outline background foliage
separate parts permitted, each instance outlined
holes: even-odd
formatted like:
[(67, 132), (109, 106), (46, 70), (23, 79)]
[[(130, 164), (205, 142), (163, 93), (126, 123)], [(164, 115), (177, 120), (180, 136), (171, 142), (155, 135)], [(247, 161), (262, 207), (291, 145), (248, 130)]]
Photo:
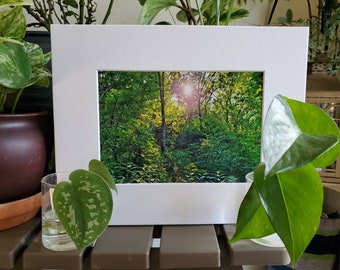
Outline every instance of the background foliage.
[(112, 72), (100, 72), (99, 77), (101, 148), (101, 159), (110, 169), (115, 178), (117, 183), (188, 182), (228, 182), (243, 181), (245, 174), (253, 169), (260, 159), (260, 148), (262, 105), (262, 73), (249, 72)]

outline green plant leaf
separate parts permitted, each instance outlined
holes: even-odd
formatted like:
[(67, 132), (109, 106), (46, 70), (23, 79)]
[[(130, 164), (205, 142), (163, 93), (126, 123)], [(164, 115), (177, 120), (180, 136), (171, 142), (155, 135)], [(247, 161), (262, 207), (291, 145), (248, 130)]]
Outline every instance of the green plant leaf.
[(24, 41), (23, 46), (25, 51), (29, 57), (32, 69), (32, 76), (30, 84), (35, 84), (44, 87), (48, 87), (50, 81), (51, 73), (45, 68), (46, 64), (46, 59), (50, 58), (50, 53), (49, 53), (45, 56), (41, 47), (37, 44), (32, 43)]
[[(272, 234), (274, 230), (267, 215), (256, 190), (254, 183), (252, 183), (244, 199), (241, 204), (239, 211), (236, 227), (236, 231), (233, 237), (229, 242), (232, 243), (242, 239), (259, 238)], [(257, 166), (254, 172), (254, 179), (264, 178), (264, 171), (265, 167), (263, 163)]]
[(118, 192), (116, 185), (112, 176), (106, 167), (101, 161), (94, 159), (89, 162), (89, 171), (91, 171), (101, 176), (106, 183), (109, 187), (110, 188), (116, 192)]
[(231, 15), (231, 20), (237, 20), (243, 18), (248, 17), (250, 14), (249, 10), (242, 8), (234, 8)]
[(9, 88), (17, 89), (26, 87), (26, 85), (30, 83), (32, 72), (31, 68), (30, 61), (21, 44), (9, 42), (0, 42), (0, 84), (1, 84)]
[[(176, 15), (177, 20), (184, 23), (187, 22), (187, 18), (186, 13), (182, 10), (180, 10)], [(194, 16), (197, 16), (199, 14), (198, 10), (194, 9), (191, 10), (191, 11)]]
[(70, 177), (70, 181), (60, 182), (55, 188), (53, 195), (53, 201), (56, 212), (64, 228), (74, 242), (77, 248), (81, 249), (86, 247), (93, 243), (102, 233), (108, 225), (112, 214), (113, 203), (111, 191), (107, 184), (103, 181), (102, 177), (95, 173), (85, 170), (76, 170), (71, 173)]
[(303, 167), (277, 174), (269, 178), (257, 179), (254, 182), (259, 196), (272, 225), (284, 243), (291, 258), (292, 265), (295, 266), (297, 261), (303, 253), (315, 234), (319, 224), (322, 210), (323, 194), (322, 185), (318, 174), (313, 165), (309, 164)]
[(318, 107), (314, 106), (314, 105), (295, 100), (290, 99), (286, 99), (295, 118), (296, 122), (299, 127), (301, 131), (309, 134), (314, 135), (324, 134), (326, 130), (328, 135), (334, 136), (338, 138), (338, 142), (333, 146), (313, 161), (313, 165), (317, 168), (322, 168), (327, 166), (331, 164), (336, 160), (340, 153), (340, 135), (338, 126), (328, 114)]
[(150, 24), (157, 14), (162, 10), (173, 6), (177, 8), (177, 5), (176, 0), (146, 0), (141, 11), (139, 23), (143, 25), (144, 24)]
[[(301, 130), (300, 127), (295, 120), (295, 116), (301, 117), (300, 110), (296, 110), (294, 115), (286, 99), (281, 96), (276, 96), (273, 100), (268, 110), (263, 129), (263, 149), (264, 161), (266, 165), (266, 170), (265, 174), (268, 175), (303, 166), (320, 156), (326, 151), (338, 143), (338, 137), (332, 134), (326, 135), (324, 131), (317, 134), (310, 133), (310, 130), (305, 129)], [(304, 115), (305, 116), (304, 121), (310, 125), (316, 125), (313, 117)], [(307, 104), (304, 103), (299, 103), (302, 108)]]
[(0, 29), (0, 35), (1, 37), (22, 38), (25, 36), (26, 30), (26, 20), (24, 15), (23, 12), (22, 6), (16, 6), (18, 7), (11, 8), (0, 12), (0, 22), (1, 20)]
[(63, 4), (67, 6), (71, 6), (71, 7), (76, 9), (78, 8), (78, 4), (76, 0), (63, 0)]
[(290, 23), (292, 23), (293, 19), (293, 13), (292, 9), (287, 9), (286, 14), (287, 21)]
[(1, 0), (0, 3), (0, 8), (11, 6), (15, 6), (30, 5), (30, 4), (31, 3), (20, 0)]

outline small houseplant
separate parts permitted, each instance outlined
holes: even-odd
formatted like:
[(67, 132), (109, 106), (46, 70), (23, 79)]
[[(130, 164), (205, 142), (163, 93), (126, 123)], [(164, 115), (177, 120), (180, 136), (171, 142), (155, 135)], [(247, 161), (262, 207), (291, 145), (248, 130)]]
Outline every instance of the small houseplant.
[[(171, 7), (178, 11), (175, 17), (170, 13), (173, 20), (173, 24), (182, 23), (186, 23), (190, 25), (228, 25), (233, 21), (249, 16), (249, 11), (246, 9), (241, 7), (242, 3), (246, 4), (248, 0), (205, 0), (201, 2), (195, 1), (195, 5), (191, 5), (191, 1), (163, 0), (162, 1), (156, 0), (139, 0), (139, 2), (143, 7), (140, 16), (140, 24), (150, 24), (159, 12), (163, 10), (169, 10)], [(171, 23), (163, 21), (156, 24), (171, 24)]]
[(90, 160), (88, 170), (80, 169), (70, 172), (69, 181), (60, 182), (55, 188), (53, 194), (53, 203), (57, 214), (63, 227), (75, 244), (78, 250), (86, 247), (92, 244), (104, 231), (108, 225), (111, 218), (113, 207), (113, 200), (111, 190), (118, 192), (114, 180), (105, 165), (98, 160)]
[[(326, 71), (327, 73), (335, 76), (340, 69), (340, 39), (338, 29), (339, 31), (340, 17), (340, 3), (336, 0), (318, 0), (315, 9), (312, 5), (312, 0), (307, 0), (305, 1), (307, 13), (305, 18), (294, 18), (294, 14), (293, 9), (289, 8), (286, 12), (285, 16), (278, 17), (278, 22), (281, 24), (291, 26), (308, 26), (310, 30), (309, 37), (309, 63), (325, 63)], [(274, 14), (277, 5), (273, 5), (271, 14)]]
[(291, 262), (294, 267), (318, 229), (321, 215), (323, 199), (323, 190), (321, 181), (316, 169), (326, 166), (334, 161), (340, 153), (339, 132), (337, 125), (328, 115), (319, 108), (313, 105), (289, 99), (278, 95), (273, 101), (268, 111), (263, 128), (263, 160), (254, 170), (254, 181), (242, 202), (239, 210), (236, 233), (230, 241), (231, 243), (242, 239), (260, 238), (276, 232), (283, 242), (291, 258)]
[(25, 88), (32, 85), (37, 85), (45, 87), (49, 85), (51, 75), (46, 66), (51, 57), (50, 53), (44, 54), (39, 45), (27, 42), (23, 40), (26, 32), (26, 21), (23, 12), (23, 8), (24, 2), (20, 0), (10, 0), (2, 3), (0, 7), (2, 9), (0, 15), (0, 53), (1, 57), (0, 74), (0, 113), (7, 111), (14, 113), (20, 97)]
[(29, 86), (33, 85), (48, 86), (50, 78), (50, 72), (46, 69), (46, 65), (50, 58), (50, 54), (44, 54), (40, 47), (35, 44), (27, 42), (23, 40), (26, 30), (26, 23), (23, 11), (23, 6), (25, 3), (21, 0), (9, 0), (0, 2), (0, 123), (0, 178), (2, 188), (0, 194), (0, 203), (10, 202), (28, 197), (39, 192), (40, 180), (46, 169), (47, 143), (46, 137), (48, 124), (46, 117), (46, 113), (31, 111), (30, 108), (22, 107), (19, 114), (17, 108), (18, 102), (24, 90)]

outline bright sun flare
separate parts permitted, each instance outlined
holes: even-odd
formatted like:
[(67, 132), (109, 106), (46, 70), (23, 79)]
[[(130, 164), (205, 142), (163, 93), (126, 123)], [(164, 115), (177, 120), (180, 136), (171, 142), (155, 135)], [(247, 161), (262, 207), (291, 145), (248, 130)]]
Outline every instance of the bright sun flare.
[(183, 88), (183, 94), (186, 96), (191, 96), (193, 92), (193, 86), (191, 85), (185, 85)]

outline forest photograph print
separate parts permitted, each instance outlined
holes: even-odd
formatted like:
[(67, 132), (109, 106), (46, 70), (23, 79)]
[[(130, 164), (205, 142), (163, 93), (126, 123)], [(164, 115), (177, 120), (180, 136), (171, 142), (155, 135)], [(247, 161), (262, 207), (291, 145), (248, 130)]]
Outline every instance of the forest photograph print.
[(102, 162), (109, 168), (117, 183), (220, 183), (243, 182), (247, 173), (251, 171), (260, 160), (261, 142), (263, 72), (255, 72), (160, 71), (156, 72), (132, 71), (100, 71), (98, 75), (99, 92), (100, 148)]

